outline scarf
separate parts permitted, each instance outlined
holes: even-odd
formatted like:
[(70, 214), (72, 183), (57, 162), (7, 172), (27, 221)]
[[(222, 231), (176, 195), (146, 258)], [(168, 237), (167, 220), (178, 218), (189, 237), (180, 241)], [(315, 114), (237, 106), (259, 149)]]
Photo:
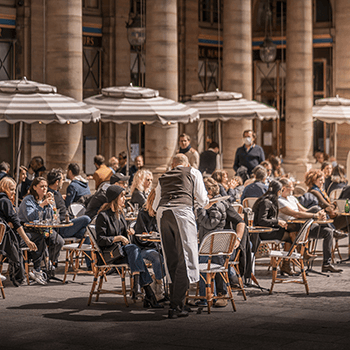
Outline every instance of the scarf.
[(331, 204), (331, 201), (329, 197), (325, 191), (325, 190), (319, 188), (318, 186), (314, 185), (313, 184), (312, 189), (317, 191), (322, 194), (323, 198), (329, 203)]
[(191, 144), (186, 148), (184, 149), (180, 147), (179, 152), (180, 153), (184, 154), (188, 152), (191, 148)]

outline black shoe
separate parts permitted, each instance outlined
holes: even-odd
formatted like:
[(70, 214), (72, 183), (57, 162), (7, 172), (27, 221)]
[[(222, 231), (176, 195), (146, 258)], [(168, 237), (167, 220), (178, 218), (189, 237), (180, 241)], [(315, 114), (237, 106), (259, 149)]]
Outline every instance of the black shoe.
[(164, 308), (164, 306), (158, 303), (156, 299), (155, 295), (150, 285), (147, 285), (143, 287), (146, 294), (145, 298), (144, 296), (143, 304), (144, 308), (149, 308), (147, 307), (156, 308)]
[(172, 308), (168, 310), (168, 317), (169, 319), (173, 319), (182, 317), (186, 317), (190, 314), (188, 312), (184, 310), (179, 307), (175, 308)]
[(334, 230), (333, 233), (333, 238), (335, 238), (337, 240), (344, 238), (348, 236), (348, 233), (345, 233), (339, 230)]
[(330, 265), (322, 265), (322, 272), (329, 272), (336, 273), (340, 273), (344, 270), (340, 269), (336, 269), (333, 265), (329, 264)]
[(132, 299), (136, 299), (141, 296), (143, 295), (140, 284), (140, 278), (139, 274), (135, 274), (133, 277), (134, 279), (134, 283), (132, 293)]
[(193, 312), (193, 311), (189, 305), (184, 305), (183, 310), (189, 313), (192, 312)]

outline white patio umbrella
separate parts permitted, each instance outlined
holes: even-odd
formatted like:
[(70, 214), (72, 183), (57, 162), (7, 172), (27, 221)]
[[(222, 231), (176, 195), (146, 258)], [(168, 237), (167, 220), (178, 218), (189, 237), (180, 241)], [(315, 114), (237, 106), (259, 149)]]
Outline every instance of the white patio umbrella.
[(128, 154), (127, 161), (127, 173), (129, 168), (130, 148), (130, 124), (144, 123), (149, 124), (156, 122), (163, 124), (173, 123), (177, 122), (186, 123), (191, 122), (199, 118), (198, 111), (183, 104), (170, 99), (165, 98), (158, 96), (160, 91), (142, 87), (135, 87), (129, 86), (110, 87), (102, 89), (102, 94), (86, 98), (84, 102), (99, 109), (101, 113), (101, 122), (113, 122), (119, 124), (124, 123), (128, 123), (127, 132), (127, 150)]
[(17, 157), (17, 170), (16, 179), (18, 183), (23, 126), (23, 122), (30, 124), (36, 122), (40, 122), (46, 124), (53, 122), (62, 124), (66, 123), (89, 122), (97, 122), (100, 118), (100, 112), (96, 109), (72, 98), (57, 94), (57, 88), (52, 86), (31, 81), (28, 81), (25, 77), (21, 80), (12, 80), (0, 81), (0, 121), (5, 121), (10, 124), (20, 123), (18, 148)]
[[(337, 95), (335, 97), (325, 98), (316, 100), (314, 105), (312, 109), (312, 114), (313, 118), (321, 121), (325, 123), (330, 123), (341, 124), (345, 123), (350, 124), (350, 99), (342, 98)], [(347, 176), (349, 179), (350, 173), (350, 150), (347, 156)]]
[[(203, 120), (214, 121), (219, 120), (219, 122), (223, 121), (247, 119), (259, 119), (257, 120), (271, 119), (276, 120), (279, 116), (278, 111), (274, 108), (253, 100), (251, 101), (243, 98), (241, 93), (221, 91), (217, 90), (212, 92), (198, 94), (191, 97), (191, 101), (186, 102), (185, 104), (190, 107), (195, 108), (199, 111), (200, 119)], [(222, 151), (222, 144), (221, 129), (219, 124), (219, 144)]]
[(336, 97), (326, 98), (316, 100), (314, 105), (312, 109), (312, 114), (313, 118), (327, 123), (334, 123), (339, 124), (346, 123), (350, 124), (350, 99), (341, 98), (337, 95)]
[(259, 102), (247, 100), (243, 98), (241, 93), (220, 91), (211, 92), (198, 94), (191, 97), (191, 101), (185, 103), (187, 106), (198, 109), (200, 115), (200, 119), (212, 121), (220, 120), (223, 121), (227, 121), (233, 119), (239, 120), (242, 119), (256, 119), (260, 120), (269, 119), (276, 119), (279, 117), (278, 112), (275, 108), (271, 107)]

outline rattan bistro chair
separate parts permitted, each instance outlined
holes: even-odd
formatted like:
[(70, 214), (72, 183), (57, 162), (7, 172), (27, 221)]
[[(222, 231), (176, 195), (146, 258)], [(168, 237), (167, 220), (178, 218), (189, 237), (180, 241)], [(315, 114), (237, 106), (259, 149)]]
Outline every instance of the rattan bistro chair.
[[(124, 298), (125, 305), (129, 306), (127, 299), (127, 292), (130, 296), (132, 285), (132, 281), (130, 277), (130, 288), (126, 288), (126, 274), (129, 270), (128, 264), (107, 264), (104, 259), (102, 252), (97, 243), (97, 238), (95, 229), (95, 225), (87, 225), (87, 230), (93, 249), (95, 262), (94, 269), (94, 277), (88, 301), (88, 305), (90, 305), (92, 300), (93, 295), (96, 295), (95, 301), (98, 302), (100, 294), (111, 294), (122, 295)], [(113, 268), (115, 268), (121, 279), (122, 286), (121, 289), (106, 290), (102, 288), (104, 280), (107, 281), (106, 272)]]
[[(271, 294), (275, 283), (295, 283), (304, 284), (306, 290), (306, 294), (309, 294), (309, 289), (305, 271), (303, 258), (305, 247), (308, 241), (308, 238), (313, 219), (309, 219), (309, 220), (305, 222), (300, 230), (297, 235), (289, 251), (272, 250), (269, 255), (270, 255), (272, 264), (272, 280), (270, 289), (268, 294)], [(293, 279), (277, 278), (277, 270), (283, 259), (287, 259), (291, 261), (294, 265), (300, 269), (301, 273), (301, 279)], [(300, 252), (295, 252), (296, 248), (300, 248)]]
[[(204, 237), (199, 249), (199, 256), (208, 256), (208, 263), (199, 263), (200, 277), (205, 281), (206, 287), (206, 296), (191, 295), (187, 295), (186, 300), (191, 299), (206, 299), (208, 306), (208, 313), (210, 313), (213, 302), (213, 299), (229, 299), (232, 304), (233, 310), (236, 311), (236, 308), (228, 277), (229, 259), (233, 252), (235, 242), (237, 237), (235, 231), (223, 230), (209, 233)], [(227, 288), (228, 296), (225, 295), (221, 296), (214, 296), (214, 284), (215, 276), (217, 273), (221, 275)], [(221, 256), (225, 258), (225, 261), (223, 266), (219, 264), (212, 263), (212, 256)], [(205, 278), (203, 274), (207, 274)]]
[(245, 198), (242, 202), (243, 208), (250, 208), (252, 209), (254, 204), (258, 198), (256, 197), (247, 197), (249, 198)]

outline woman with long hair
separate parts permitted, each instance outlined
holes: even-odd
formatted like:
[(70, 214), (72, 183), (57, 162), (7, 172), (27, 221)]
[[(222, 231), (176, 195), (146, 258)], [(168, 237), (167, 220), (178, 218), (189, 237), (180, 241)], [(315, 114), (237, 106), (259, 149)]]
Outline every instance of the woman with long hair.
[(97, 243), (102, 251), (114, 245), (118, 242), (122, 243), (125, 256), (107, 263), (128, 263), (134, 279), (133, 294), (133, 298), (135, 299), (142, 295), (141, 286), (147, 295), (144, 298), (144, 307), (150, 306), (156, 308), (162, 307), (158, 303), (151, 287), (152, 279), (142, 258), (140, 248), (134, 244), (130, 244), (128, 237), (128, 228), (126, 220), (123, 213), (123, 208), (125, 204), (125, 189), (117, 185), (110, 185), (106, 192), (107, 202), (101, 207), (96, 220), (96, 225)]
[[(26, 234), (21, 224), (18, 216), (13, 207), (15, 201), (16, 189), (16, 182), (10, 177), (4, 177), (0, 182), (0, 219), (6, 226), (6, 232), (1, 245), (0, 246), (0, 253), (9, 259), (11, 267), (10, 271), (12, 272), (10, 278), (15, 286), (20, 285), (24, 280), (24, 273), (21, 252), (19, 248), (21, 246), (26, 246), (30, 249), (29, 254), (36, 264), (36, 267), (40, 266), (40, 259), (43, 253), (45, 247), (43, 237), (42, 235), (36, 236), (29, 234), (31, 233)], [(15, 232), (16, 231), (20, 237), (20, 242), (18, 242)]]
[[(160, 300), (164, 298), (164, 292), (163, 288), (162, 279), (164, 276), (163, 257), (162, 256), (157, 248), (155, 243), (143, 240), (135, 235), (133, 237), (133, 241), (141, 250), (141, 254), (142, 258), (147, 260), (151, 262), (154, 275), (154, 280), (151, 285), (155, 293), (156, 299)], [(156, 219), (156, 214), (152, 207), (155, 197), (155, 189), (152, 189), (150, 193), (147, 198), (146, 202), (139, 212), (134, 229), (135, 234), (139, 234), (155, 232), (159, 232)]]
[[(20, 221), (24, 223), (28, 222), (32, 222), (39, 219), (39, 213), (40, 211), (44, 218), (47, 213), (49, 213), (53, 216), (52, 204), (53, 204), (54, 197), (52, 193), (47, 191), (48, 189), (48, 185), (47, 180), (43, 177), (36, 177), (32, 182), (29, 189), (29, 194), (23, 200), (19, 208), (19, 215)], [(45, 236), (49, 252), (49, 261), (56, 267), (61, 248), (64, 244), (64, 240), (56, 231), (51, 228), (26, 228), (27, 232), (31, 232), (37, 234), (41, 234)], [(40, 269), (34, 268), (33, 272), (30, 274), (31, 278), (35, 279), (38, 283), (45, 284), (45, 280), (43, 277)]]
[(347, 221), (345, 216), (338, 215), (336, 212), (336, 203), (331, 201), (327, 193), (323, 188), (324, 183), (325, 179), (324, 174), (320, 169), (312, 169), (306, 173), (305, 178), (305, 183), (307, 186), (309, 192), (315, 195), (318, 201), (318, 205), (323, 209), (324, 209), (330, 218), (333, 219), (333, 223), (334, 227), (338, 230), (343, 230), (347, 231)]
[[(227, 171), (223, 170), (215, 170), (212, 175), (211, 177), (216, 181), (219, 186), (220, 194), (221, 196), (225, 196), (230, 195), (229, 202), (236, 202), (237, 199), (239, 199), (243, 191), (239, 182), (235, 179), (233, 179), (229, 181)], [(236, 188), (241, 187), (238, 189)]]
[(133, 204), (138, 204), (140, 208), (144, 205), (147, 199), (147, 197), (151, 189), (153, 178), (152, 172), (148, 171), (150, 170), (140, 169), (142, 170), (138, 170), (134, 176), (133, 181), (131, 187), (131, 196), (130, 203)]
[(332, 169), (330, 177), (330, 181), (328, 186), (325, 186), (326, 193), (329, 195), (333, 190), (340, 189), (344, 188), (347, 184), (348, 182), (345, 176), (345, 169), (343, 165), (338, 164)]
[[(288, 251), (292, 240), (289, 232), (286, 231), (287, 227), (287, 224), (284, 220), (278, 219), (278, 215), (279, 211), (278, 206), (278, 197), (281, 195), (282, 185), (278, 180), (272, 180), (269, 185), (267, 192), (257, 199), (253, 206), (254, 218), (254, 226), (262, 226), (275, 228), (272, 232), (264, 233), (260, 233), (259, 237), (262, 241), (274, 239), (280, 240), (285, 242), (284, 249)], [(290, 265), (290, 260), (283, 260), (281, 267), (281, 274), (293, 275)]]

